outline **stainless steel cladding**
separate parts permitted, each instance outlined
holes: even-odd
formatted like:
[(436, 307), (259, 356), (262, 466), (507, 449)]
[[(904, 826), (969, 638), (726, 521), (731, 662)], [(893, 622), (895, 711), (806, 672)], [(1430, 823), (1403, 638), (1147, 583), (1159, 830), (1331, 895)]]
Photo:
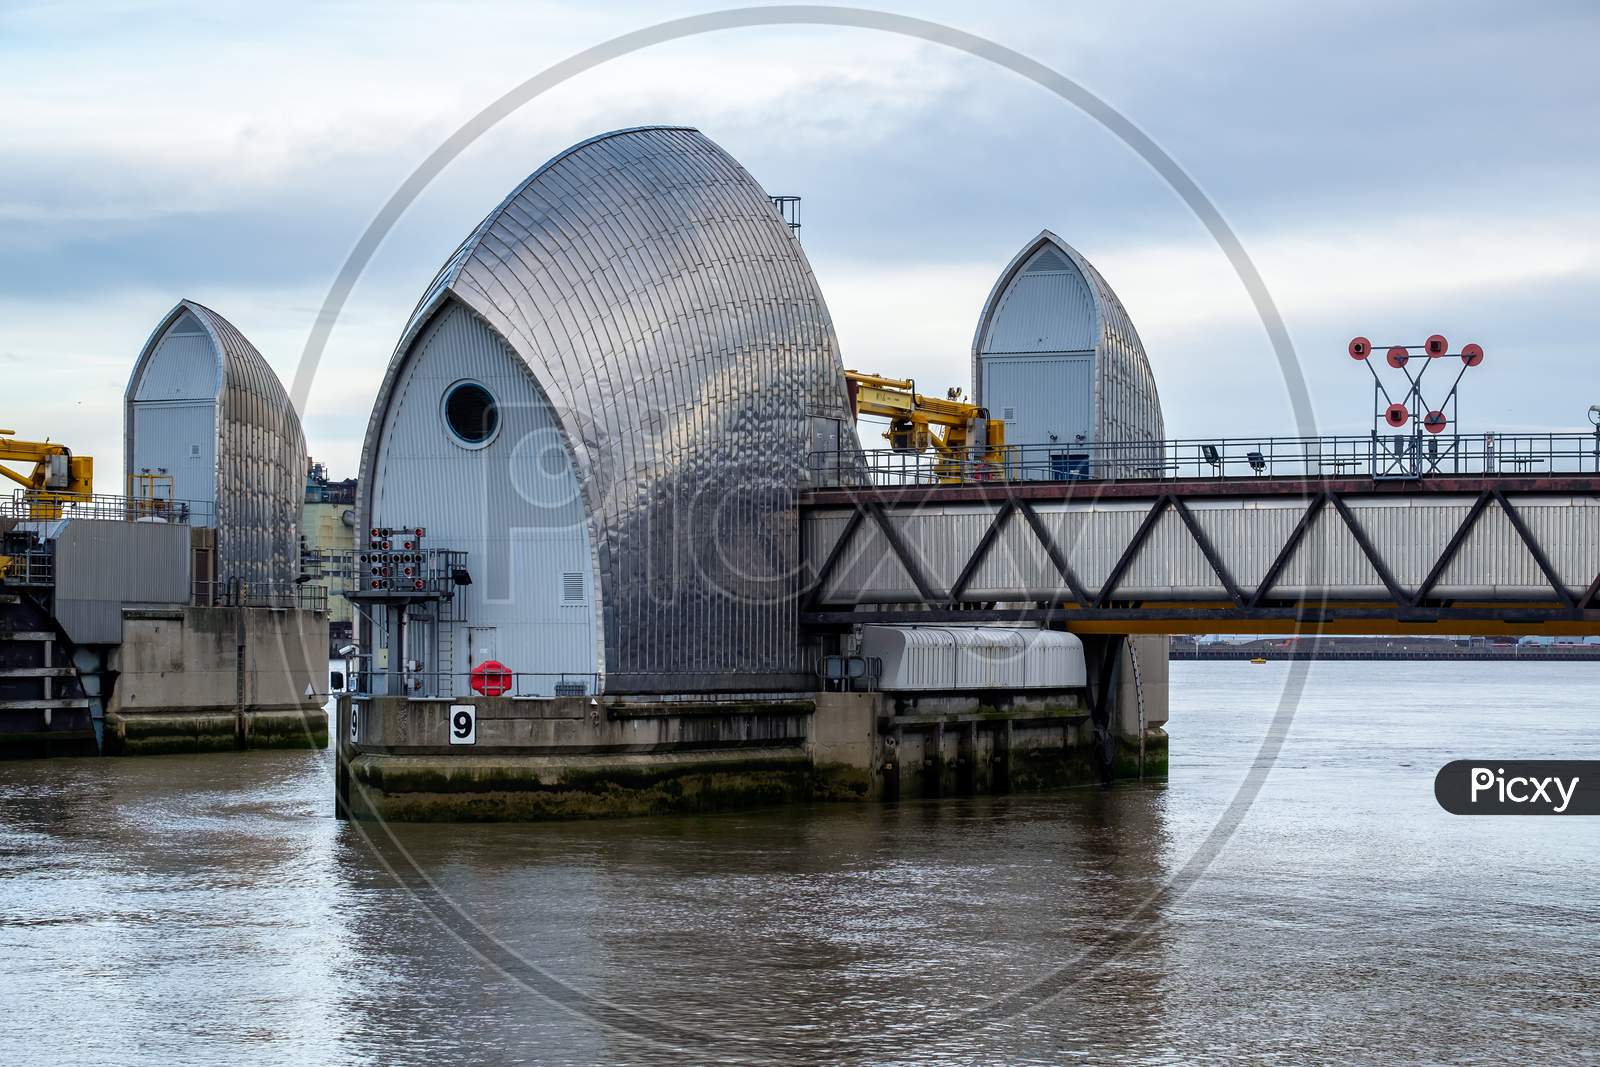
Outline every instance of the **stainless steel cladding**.
[[(195, 524), (206, 525), (206, 514), (214, 514), (217, 531), (217, 576), (220, 582), (235, 579), (257, 586), (288, 586), (299, 573), (297, 525), (306, 474), (306, 447), (300, 421), (278, 377), (256, 348), (219, 313), (184, 299), (161, 320), (138, 358), (125, 394), (125, 483), (129, 496), (168, 491), (177, 499), (214, 504), (214, 508), (196, 509)], [(172, 480), (166, 488), (138, 476), (163, 473)]]
[(1060, 444), (1059, 462), (1036, 473), (1042, 477), (1087, 477), (1087, 455), (1074, 458), (1073, 445), (1086, 443), (1160, 441), (1165, 433), (1155, 381), (1137, 333), (1123, 305), (1104, 278), (1083, 256), (1047, 229), (1025, 245), (1001, 273), (985, 305), (973, 340), (974, 397), (996, 417), (1006, 419), (1008, 444)]
[(801, 578), (798, 501), (816, 417), (849, 425), (842, 370), (832, 323), (806, 257), (761, 186), (728, 154), (693, 128), (651, 127), (613, 132), (582, 142), (543, 165), (496, 208), (456, 251), (423, 296), (396, 349), (370, 421), (362, 464), (361, 525), (371, 524), (383, 506), (373, 473), (391, 481), (405, 475), (382, 438), (409, 379), (405, 368), (440, 318), (463, 306), (508, 347), (547, 402), (579, 488), (592, 572), (599, 582), (592, 606), (601, 640), (594, 666), (609, 692), (686, 692), (806, 686), (796, 603)]

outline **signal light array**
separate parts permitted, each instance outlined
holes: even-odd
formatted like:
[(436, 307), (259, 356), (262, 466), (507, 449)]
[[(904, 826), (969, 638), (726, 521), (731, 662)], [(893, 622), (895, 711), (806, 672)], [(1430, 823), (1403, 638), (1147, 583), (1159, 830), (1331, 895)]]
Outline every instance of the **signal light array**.
[[(1434, 362), (1449, 355), (1449, 343), (1443, 335), (1433, 334), (1422, 345), (1375, 345), (1365, 337), (1357, 337), (1348, 342), (1347, 351), (1352, 359), (1366, 364), (1373, 374), (1375, 420), (1396, 431), (1412, 423), (1431, 434), (1440, 434), (1456, 422), (1459, 386), (1466, 369), (1480, 365), (1484, 357), (1483, 347), (1474, 343), (1465, 344), (1457, 355), (1461, 364), (1442, 401), (1430, 405), (1424, 400), (1422, 390), (1425, 373)], [(1387, 365), (1405, 376), (1407, 388), (1403, 394), (1391, 395), (1369, 357), (1382, 348)], [(1423, 361), (1415, 374), (1408, 366), (1414, 357)]]
[(358, 562), (364, 573), (365, 588), (373, 591), (420, 592), (428, 588), (427, 569), (427, 554), (422, 548), (427, 529), (421, 527), (403, 528), (373, 527), (369, 529), (368, 551), (359, 554)]

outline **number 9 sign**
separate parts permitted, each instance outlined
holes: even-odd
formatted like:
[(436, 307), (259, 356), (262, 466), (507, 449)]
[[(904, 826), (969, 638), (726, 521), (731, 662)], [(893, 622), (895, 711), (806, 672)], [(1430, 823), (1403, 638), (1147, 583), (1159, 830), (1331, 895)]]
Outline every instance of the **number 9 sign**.
[(449, 712), (449, 739), (451, 745), (476, 745), (476, 709), (474, 705), (466, 704), (450, 705)]

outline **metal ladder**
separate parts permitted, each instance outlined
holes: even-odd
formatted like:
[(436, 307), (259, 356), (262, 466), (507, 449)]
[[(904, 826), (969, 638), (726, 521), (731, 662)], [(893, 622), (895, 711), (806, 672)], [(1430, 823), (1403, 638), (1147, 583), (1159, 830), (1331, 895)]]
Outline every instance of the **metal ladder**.
[(437, 601), (435, 608), (435, 674), (438, 679), (436, 696), (455, 697), (454, 658), (454, 638), (457, 619), (455, 613), (455, 595), (451, 594)]

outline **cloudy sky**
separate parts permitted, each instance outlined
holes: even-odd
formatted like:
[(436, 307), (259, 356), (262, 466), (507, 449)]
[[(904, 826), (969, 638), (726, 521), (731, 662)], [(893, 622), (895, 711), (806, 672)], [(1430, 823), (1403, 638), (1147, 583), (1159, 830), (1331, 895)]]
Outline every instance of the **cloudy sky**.
[[(1419, 342), (1431, 332), (1485, 345), (1489, 359), (1463, 385), (1463, 429), (1587, 428), (1585, 408), (1600, 401), (1600, 139), (1600, 9), (1588, 3), (1271, 4), (995, 3), (884, 3), (886, 9), (946, 23), (1024, 52), (1080, 82), (1144, 130), (1187, 170), (1235, 229), (1281, 308), (1314, 394), (1319, 431), (1364, 432), (1371, 426), (1370, 379), (1343, 354), (1349, 337)], [(0, 425), (65, 441), (119, 471), (121, 396), (133, 360), (155, 322), (180, 296), (199, 300), (231, 318), (290, 381), (328, 289), (365, 226), (405, 177), (457, 127), (502, 93), (573, 52), (652, 22), (726, 5), (577, 3), (467, 4), (0, 3)], [(867, 30), (790, 27), (727, 31), (649, 49), (585, 73), (508, 117), (451, 164), (404, 215), (362, 277), (333, 332), (304, 413), (312, 453), (352, 475), (375, 388), (409, 308), (458, 240), (523, 177), (564, 146), (602, 130), (651, 123), (694, 124), (740, 159), (771, 193), (804, 196), (804, 242), (834, 316), (848, 366), (964, 385), (974, 321), (997, 271), (1039, 229), (1052, 228), (1097, 264), (1128, 306), (1155, 368), (1170, 433), (1179, 437), (1295, 432), (1281, 373), (1245, 291), (1203, 228), (1159, 177), (1101, 125), (1013, 73), (938, 46)]]

